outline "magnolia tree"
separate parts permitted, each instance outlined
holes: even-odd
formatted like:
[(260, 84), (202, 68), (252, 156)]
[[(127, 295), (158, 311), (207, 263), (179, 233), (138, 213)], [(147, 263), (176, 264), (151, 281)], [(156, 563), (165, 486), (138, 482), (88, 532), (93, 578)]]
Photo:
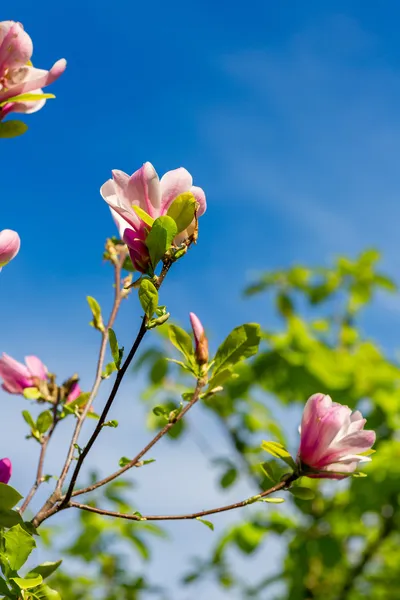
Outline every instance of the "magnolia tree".
[[(278, 433), (275, 439), (264, 441), (265, 434), (274, 429), (266, 424), (264, 434), (255, 423), (257, 417), (250, 412), (242, 429), (229, 427), (228, 416), (236, 410), (234, 388), (249, 389), (250, 358), (258, 355), (263, 335), (259, 324), (249, 323), (236, 327), (220, 345), (215, 354), (210, 356), (206, 333), (199, 317), (189, 312), (192, 335), (170, 322), (171, 316), (162, 302), (161, 287), (168, 284), (168, 273), (196, 244), (199, 234), (199, 219), (206, 213), (206, 196), (202, 188), (193, 185), (192, 175), (182, 167), (165, 173), (160, 179), (151, 163), (147, 162), (130, 176), (116, 169), (99, 191), (108, 206), (120, 236), (106, 240), (104, 256), (114, 273), (114, 300), (110, 315), (104, 319), (98, 302), (92, 296), (87, 299), (92, 315), (91, 325), (97, 330), (100, 337), (95, 378), (91, 390), (81, 390), (76, 374), (61, 383), (37, 356), (26, 356), (24, 364), (4, 353), (0, 361), (0, 374), (5, 392), (22, 395), (38, 407), (38, 413), (22, 412), (31, 436), (38, 449), (38, 463), (30, 491), (24, 499), (9, 483), (13, 467), (7, 457), (0, 461), (0, 488), (1, 564), (0, 595), (12, 599), (56, 599), (62, 596), (44, 581), (60, 566), (59, 557), (30, 569), (24, 567), (46, 522), (59, 512), (73, 510), (132, 524), (182, 520), (199, 520), (211, 528), (210, 516), (260, 503), (280, 504), (288, 493), (302, 501), (315, 497), (316, 479), (340, 480), (363, 475), (358, 469), (359, 463), (370, 461), (376, 433), (365, 428), (366, 420), (361, 413), (308, 386), (300, 429), (298, 452), (292, 457)], [(229, 504), (178, 514), (164, 514), (160, 498), (160, 514), (148, 514), (144, 505), (132, 513), (121, 500), (116, 511), (98, 503), (100, 487), (111, 487), (126, 473), (149, 462), (148, 453), (157, 444), (184, 424), (188, 411), (197, 411), (197, 404), (211, 408), (225, 421), (244, 469), (253, 474), (257, 468), (258, 493)], [(121, 459), (119, 469), (93, 481), (88, 485), (82, 485), (81, 475), (85, 472), (85, 460), (95, 445), (101, 444), (103, 427), (115, 427), (118, 423), (107, 419), (123, 380), (136, 359), (143, 339), (157, 330), (167, 331), (170, 342), (181, 355), (179, 360), (170, 357), (169, 350), (157, 350), (156, 358), (164, 365), (166, 359), (177, 364), (185, 382), (184, 392), (177, 384), (174, 404), (163, 403), (153, 407), (153, 415), (158, 419), (156, 432), (134, 457)], [(0, 24), (0, 137), (12, 137), (26, 132), (25, 122), (9, 119), (11, 113), (32, 113), (42, 108), (52, 96), (41, 89), (56, 80), (65, 69), (66, 61), (61, 59), (48, 71), (35, 68), (31, 63), (32, 41), (19, 22), (5, 21)], [(58, 424), (65, 419), (75, 420), (73, 435), (65, 451), (66, 457), (53, 489), (39, 511), (29, 520), (25, 520), (26, 511), (39, 488), (49, 477), (45, 475), (46, 454), (50, 442), (54, 443)], [(127, 352), (119, 344), (114, 329), (121, 303), (131, 294), (137, 294), (142, 312), (141, 325)], [(0, 234), (0, 265), (4, 266), (17, 255), (20, 245), (18, 233), (5, 229)], [(279, 308), (292, 327), (298, 326), (286, 282), (286, 291), (279, 293)], [(98, 415), (92, 409), (103, 380), (113, 378), (112, 389)], [(260, 460), (248, 461), (249, 447), (241, 438), (252, 417), (257, 443), (251, 454)], [(224, 473), (223, 487), (229, 487), (240, 474), (237, 462)], [(88, 418), (93, 419), (93, 430), (88, 440), (81, 440), (82, 426)], [(213, 568), (223, 568), (221, 551), (213, 560)], [(66, 581), (52, 577), (62, 590)], [(311, 276), (303, 274), (303, 291)], [(223, 404), (227, 397), (231, 398), (229, 411)], [(361, 495), (364, 482), (357, 482)], [(188, 577), (188, 581), (199, 577), (197, 573)], [(162, 384), (163, 374), (155, 382)], [(82, 597), (75, 592), (68, 597)]]

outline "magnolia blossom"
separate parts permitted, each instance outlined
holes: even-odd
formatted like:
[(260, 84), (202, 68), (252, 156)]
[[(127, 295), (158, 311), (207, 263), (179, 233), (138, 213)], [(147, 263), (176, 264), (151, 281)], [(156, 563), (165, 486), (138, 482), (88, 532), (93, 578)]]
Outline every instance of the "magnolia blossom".
[(24, 30), (22, 24), (12, 21), (2, 21), (0, 25), (0, 122), (9, 112), (30, 113), (38, 111), (43, 107), (46, 101), (45, 99), (33, 101), (6, 102), (11, 98), (27, 93), (42, 94), (42, 88), (54, 82), (64, 71), (66, 67), (65, 59), (58, 60), (49, 71), (35, 68), (30, 61), (33, 51), (33, 44), (31, 38)]
[[(179, 168), (168, 172), (160, 179), (151, 163), (147, 162), (131, 176), (119, 170), (112, 171), (112, 177), (101, 188), (101, 195), (111, 208), (112, 215), (118, 227), (121, 237), (128, 247), (133, 264), (138, 271), (146, 273), (149, 263), (149, 255), (145, 242), (149, 228), (134, 209), (136, 205), (154, 219), (165, 214), (177, 196), (186, 192), (192, 193), (199, 205), (197, 213), (197, 217), (201, 216), (206, 210), (206, 200), (204, 192), (201, 188), (192, 185), (193, 181), (191, 174), (185, 168)], [(178, 244), (191, 235), (195, 228), (195, 219), (189, 226), (175, 238), (174, 242)]]
[(35, 356), (29, 356), (25, 357), (25, 365), (21, 363), (4, 353), (0, 359), (0, 376), (3, 380), (2, 388), (6, 391), (13, 394), (23, 394), (24, 389), (31, 387), (35, 387), (39, 381), (47, 381), (47, 367)]
[[(308, 399), (304, 409), (301, 426), (301, 440), (298, 455), (298, 460), (309, 477), (341, 479), (354, 472), (359, 462), (372, 460), (363, 454), (371, 448), (375, 441), (375, 432), (370, 430), (364, 430), (365, 420), (359, 411), (352, 412), (349, 407), (333, 402), (329, 395), (315, 394)], [(313, 470), (321, 471), (321, 473), (307, 473), (307, 467)]]
[(202, 324), (198, 317), (194, 313), (190, 313), (190, 319), (193, 331), (195, 341), (195, 345), (196, 357), (199, 364), (204, 364), (208, 362), (208, 341)]
[(2, 458), (4, 459), (0, 459), (0, 482), (6, 484), (8, 483), (11, 477), (12, 471), (12, 465), (10, 459), (6, 458)]
[(20, 247), (20, 238), (17, 232), (12, 230), (6, 229), (0, 232), (0, 269), (14, 258), (18, 254)]
[(79, 397), (82, 392), (78, 382), (75, 382), (72, 386), (67, 398), (66, 403), (67, 404), (68, 404), (74, 401)]

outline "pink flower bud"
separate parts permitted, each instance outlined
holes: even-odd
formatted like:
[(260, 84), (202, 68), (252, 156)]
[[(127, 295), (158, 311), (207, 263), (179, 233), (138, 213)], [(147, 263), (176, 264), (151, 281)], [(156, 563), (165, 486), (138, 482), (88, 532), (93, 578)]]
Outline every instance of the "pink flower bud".
[[(121, 239), (127, 244), (134, 267), (140, 272), (147, 273), (150, 260), (148, 250), (145, 243), (150, 226), (141, 219), (138, 213), (134, 209), (135, 205), (153, 219), (167, 214), (169, 208), (175, 199), (183, 193), (190, 192), (195, 198), (198, 204), (197, 217), (201, 216), (206, 210), (206, 200), (204, 192), (201, 188), (192, 185), (193, 179), (190, 173), (184, 168), (180, 168), (167, 172), (160, 180), (151, 162), (146, 162), (142, 167), (130, 176), (119, 170), (112, 171), (112, 178), (105, 182), (100, 191), (103, 198), (111, 208), (111, 212), (119, 230)], [(177, 245), (192, 235), (195, 230), (195, 219), (185, 230), (179, 233), (173, 241)]]
[(75, 382), (72, 386), (67, 398), (66, 403), (67, 404), (71, 403), (72, 402), (78, 398), (82, 392), (78, 382)]
[(25, 357), (26, 366), (4, 353), (0, 359), (0, 376), (3, 380), (2, 388), (6, 391), (13, 394), (23, 394), (24, 389), (31, 387), (35, 387), (39, 381), (47, 381), (47, 368), (36, 356), (29, 356)]
[[(371, 448), (375, 441), (376, 436), (374, 431), (363, 429), (366, 422), (359, 410), (353, 413), (349, 407), (333, 402), (329, 395), (315, 394), (308, 399), (304, 409), (301, 426), (301, 437), (298, 460), (303, 470), (308, 477), (341, 479), (353, 473), (360, 462), (368, 461), (372, 459), (362, 455)], [(307, 473), (307, 467), (314, 470), (320, 471), (320, 473)]]
[(12, 465), (10, 459), (6, 458), (4, 458), (0, 460), (0, 482), (5, 484), (9, 484), (8, 483), (11, 477), (12, 471)]
[(208, 348), (208, 341), (204, 329), (200, 320), (194, 313), (190, 313), (190, 319), (193, 331), (195, 342), (195, 351), (198, 364), (202, 365), (208, 362), (209, 355)]
[(6, 229), (0, 232), (0, 269), (14, 258), (18, 254), (20, 247), (20, 238), (17, 232), (12, 230)]

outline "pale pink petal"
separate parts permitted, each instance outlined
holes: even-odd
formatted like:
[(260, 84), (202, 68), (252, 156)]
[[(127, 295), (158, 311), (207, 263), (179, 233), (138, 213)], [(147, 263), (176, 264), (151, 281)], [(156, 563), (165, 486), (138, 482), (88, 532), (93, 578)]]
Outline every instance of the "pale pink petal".
[(0, 102), (3, 102), (9, 98), (41, 88), (45, 87), (53, 82), (60, 77), (65, 70), (66, 66), (66, 62), (65, 59), (61, 59), (53, 65), (50, 71), (43, 70), (32, 67), (27, 67), (27, 74), (23, 82), (13, 86), (5, 91), (0, 91)]
[(19, 23), (10, 21), (0, 22), (0, 75), (7, 69), (11, 69), (26, 64), (31, 58), (33, 50), (33, 45), (30, 36), (24, 31), (23, 26)]
[(191, 191), (193, 180), (191, 174), (184, 168), (181, 167), (177, 169), (169, 171), (163, 175), (160, 181), (161, 191), (161, 202), (160, 213), (161, 215), (165, 214), (176, 197), (185, 192)]
[[(14, 102), (11, 104), (11, 108), (8, 112), (14, 112), (26, 114), (31, 114), (41, 110), (46, 103), (46, 99), (41, 99), (43, 100), (32, 101), (18, 102)], [(37, 89), (30, 92), (33, 94), (43, 94), (43, 89)]]
[(202, 188), (196, 186), (192, 186), (188, 191), (192, 193), (199, 204), (197, 215), (198, 218), (204, 214), (206, 210), (207, 206), (205, 193), (204, 192)]
[(346, 456), (360, 454), (370, 449), (375, 442), (376, 438), (375, 432), (371, 430), (362, 430), (347, 436), (333, 446), (327, 449), (327, 450), (320, 462), (318, 466), (325, 466), (331, 463), (336, 462), (342, 459), (346, 459)]
[(38, 357), (34, 356), (25, 356), (25, 362), (32, 376), (37, 378), (43, 381), (47, 381), (47, 372), (48, 374), (47, 368)]
[(12, 230), (6, 229), (0, 232), (0, 267), (4, 266), (14, 258), (18, 254), (20, 247), (20, 238), (17, 232)]
[(66, 404), (68, 404), (74, 401), (79, 397), (82, 392), (78, 382), (75, 382), (72, 387), (70, 392), (67, 397)]
[(160, 183), (157, 173), (150, 162), (146, 162), (143, 166), (134, 173), (129, 179), (128, 192), (129, 201), (131, 205), (135, 205), (140, 207), (148, 214), (153, 217), (158, 217), (161, 198)]
[(141, 221), (139, 218), (123, 197), (119, 197), (113, 179), (110, 179), (101, 186), (100, 191), (103, 198), (113, 210), (117, 213), (134, 229), (140, 227)]

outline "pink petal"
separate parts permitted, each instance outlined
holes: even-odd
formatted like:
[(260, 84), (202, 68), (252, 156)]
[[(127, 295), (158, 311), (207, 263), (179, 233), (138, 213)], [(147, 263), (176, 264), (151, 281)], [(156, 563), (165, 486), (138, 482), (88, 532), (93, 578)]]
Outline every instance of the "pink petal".
[(160, 182), (156, 171), (150, 162), (146, 162), (143, 166), (132, 175), (129, 180), (128, 190), (129, 204), (139, 206), (148, 214), (153, 217), (157, 217), (161, 199)]
[(68, 404), (72, 402), (77, 399), (80, 395), (82, 391), (80, 387), (78, 382), (75, 382), (72, 387), (70, 392), (67, 397), (66, 404)]
[(24, 30), (22, 24), (11, 21), (0, 22), (0, 76), (7, 69), (12, 69), (19, 66), (25, 65), (31, 58), (33, 50), (33, 46), (31, 38)]
[(27, 74), (23, 82), (20, 83), (11, 87), (6, 91), (0, 92), (0, 102), (3, 102), (9, 98), (41, 88), (45, 87), (49, 85), (59, 78), (66, 68), (66, 63), (65, 59), (61, 59), (53, 65), (50, 71), (43, 70), (32, 67), (27, 67)]
[(0, 360), (0, 376), (3, 377), (3, 372), (7, 376), (10, 374), (24, 378), (29, 379), (31, 375), (28, 369), (25, 365), (14, 359), (5, 353), (4, 352)]
[(346, 459), (346, 455), (357, 455), (367, 451), (372, 447), (376, 439), (376, 435), (374, 431), (370, 430), (363, 430), (351, 434), (343, 438), (338, 443), (331, 447), (321, 460), (319, 466), (325, 466), (331, 463), (334, 463), (342, 459)]
[(202, 188), (196, 186), (192, 186), (189, 190), (194, 196), (199, 204), (197, 215), (198, 218), (204, 214), (206, 210), (207, 206), (205, 193)]
[(160, 214), (162, 215), (166, 213), (173, 200), (179, 195), (185, 192), (191, 191), (193, 180), (191, 174), (183, 167), (169, 171), (163, 175), (160, 181), (161, 191), (161, 201)]
[(32, 376), (37, 378), (43, 381), (47, 381), (47, 372), (48, 374), (47, 368), (38, 357), (34, 356), (25, 356), (25, 362)]
[[(117, 193), (117, 189), (113, 179), (110, 179), (104, 183), (100, 189), (100, 192), (103, 198), (114, 211), (134, 229), (140, 226), (141, 221), (124, 197), (125, 196), (120, 197)], [(121, 223), (117, 222), (117, 226), (119, 227)]]
[(20, 238), (17, 232), (12, 230), (6, 229), (0, 232), (0, 268), (6, 264), (14, 258), (18, 254), (20, 247)]
[(12, 471), (12, 464), (9, 458), (4, 458), (0, 460), (0, 482), (5, 483), (3, 484), (8, 484), (9, 481), (11, 477)]
[(200, 320), (195, 314), (191, 312), (189, 315), (190, 316), (190, 320), (196, 343), (200, 343), (199, 342), (204, 335), (204, 328)]

